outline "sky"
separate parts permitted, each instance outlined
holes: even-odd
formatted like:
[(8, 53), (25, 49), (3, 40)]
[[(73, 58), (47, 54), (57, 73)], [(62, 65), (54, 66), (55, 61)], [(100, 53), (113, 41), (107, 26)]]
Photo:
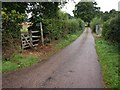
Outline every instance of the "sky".
[[(118, 3), (120, 0), (94, 0), (96, 1), (98, 5), (97, 6), (101, 8), (101, 11), (106, 12), (104, 11), (109, 11), (113, 9), (117, 10), (118, 12)], [(73, 11), (72, 13), (73, 9), (74, 11), (75, 3), (71, 0), (65, 5), (65, 7), (61, 10), (66, 12), (73, 16)], [(81, 0), (73, 0), (77, 3)]]

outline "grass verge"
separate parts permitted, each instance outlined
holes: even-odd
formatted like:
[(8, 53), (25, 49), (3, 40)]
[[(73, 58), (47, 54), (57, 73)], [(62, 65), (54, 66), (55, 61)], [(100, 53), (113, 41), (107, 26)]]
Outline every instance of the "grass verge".
[(19, 69), (31, 66), (33, 64), (38, 63), (36, 62), (40, 61), (38, 57), (33, 56), (29, 56), (28, 58), (28, 56), (26, 57), (19, 54), (15, 54), (17, 55), (14, 55), (11, 59), (7, 61), (3, 61), (2, 64), (2, 71), (3, 73), (6, 72), (14, 71)]
[(118, 73), (119, 69), (119, 65), (118, 61), (120, 58), (120, 54), (118, 52), (117, 45), (114, 45), (109, 42), (108, 42), (102, 38), (98, 37), (100, 38), (96, 38), (96, 48), (100, 63), (102, 68), (102, 72), (105, 85), (106, 88), (118, 88), (120, 78), (118, 74), (119, 72)]
[(75, 40), (81, 35), (82, 31), (83, 30), (79, 31), (73, 34), (68, 35), (64, 38), (57, 44), (56, 45), (55, 47), (59, 49), (63, 49), (64, 48), (74, 41)]

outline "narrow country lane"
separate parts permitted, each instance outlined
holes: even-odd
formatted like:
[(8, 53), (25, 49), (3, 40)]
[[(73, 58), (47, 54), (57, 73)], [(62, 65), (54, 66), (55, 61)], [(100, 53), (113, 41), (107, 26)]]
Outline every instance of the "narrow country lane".
[(90, 28), (86, 28), (81, 36), (75, 41), (60, 52), (59, 52), (54, 55), (48, 60), (44, 62), (40, 63), (29, 68), (7, 74), (3, 74), (3, 88), (103, 88), (103, 84), (102, 77), (98, 60), (95, 48), (95, 42), (93, 36), (92, 36)]

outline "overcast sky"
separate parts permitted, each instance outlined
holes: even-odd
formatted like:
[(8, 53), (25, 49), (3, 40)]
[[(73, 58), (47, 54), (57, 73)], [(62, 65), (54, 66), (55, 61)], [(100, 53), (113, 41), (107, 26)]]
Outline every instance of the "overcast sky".
[[(105, 12), (106, 11), (111, 11), (109, 10), (114, 9), (118, 10), (118, 3), (120, 0), (95, 0), (97, 3), (100, 8), (101, 6), (101, 11)], [(73, 12), (75, 5), (76, 4), (72, 2), (72, 0), (67, 3), (69, 4), (65, 4), (67, 5), (61, 10), (64, 11), (72, 15), (73, 16), (72, 10)], [(77, 3), (81, 0), (73, 0)]]

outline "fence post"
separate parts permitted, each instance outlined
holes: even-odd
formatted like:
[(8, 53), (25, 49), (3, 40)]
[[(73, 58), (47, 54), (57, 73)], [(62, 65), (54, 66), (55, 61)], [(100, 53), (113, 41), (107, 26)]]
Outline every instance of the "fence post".
[(40, 21), (40, 25), (41, 33), (41, 37), (42, 45), (44, 45), (44, 43), (43, 32), (42, 23)]

